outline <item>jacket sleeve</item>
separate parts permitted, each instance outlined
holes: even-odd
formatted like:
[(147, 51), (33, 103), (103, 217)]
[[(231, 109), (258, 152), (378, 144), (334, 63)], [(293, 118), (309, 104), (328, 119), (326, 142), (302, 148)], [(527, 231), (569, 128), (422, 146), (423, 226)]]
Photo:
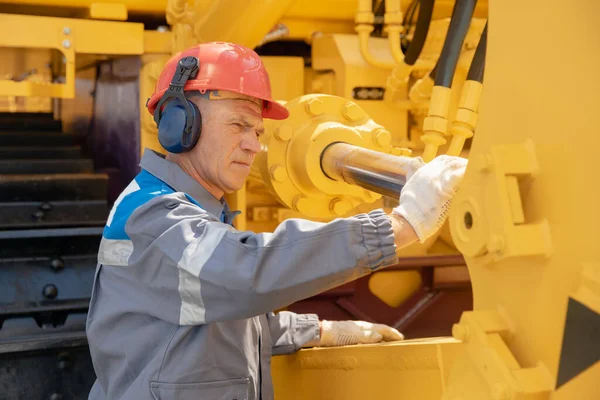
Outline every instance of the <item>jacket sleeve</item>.
[(135, 280), (152, 299), (148, 302), (157, 306), (149, 311), (159, 318), (182, 325), (194, 325), (259, 316), (330, 289), (363, 276), (378, 268), (394, 264), (397, 260), (391, 222), (385, 213), (381, 210), (324, 223), (298, 219), (285, 220), (274, 232), (257, 234), (249, 231), (238, 231), (188, 201), (183, 193), (175, 193), (155, 198), (133, 212), (125, 227), (133, 247), (128, 264)]
[(320, 337), (319, 317), (315, 314), (298, 314), (287, 311), (282, 311), (276, 314), (271, 312), (267, 314), (267, 319), (273, 344), (272, 349), (273, 355), (288, 354), (297, 351), (308, 343), (318, 341)]

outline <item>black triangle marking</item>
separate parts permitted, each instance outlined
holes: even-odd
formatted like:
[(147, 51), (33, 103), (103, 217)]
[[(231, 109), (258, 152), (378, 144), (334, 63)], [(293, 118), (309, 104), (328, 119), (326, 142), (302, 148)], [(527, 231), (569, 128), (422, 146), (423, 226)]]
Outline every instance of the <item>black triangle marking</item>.
[(557, 389), (600, 360), (600, 314), (589, 308), (576, 300), (569, 298), (568, 306), (557, 380)]

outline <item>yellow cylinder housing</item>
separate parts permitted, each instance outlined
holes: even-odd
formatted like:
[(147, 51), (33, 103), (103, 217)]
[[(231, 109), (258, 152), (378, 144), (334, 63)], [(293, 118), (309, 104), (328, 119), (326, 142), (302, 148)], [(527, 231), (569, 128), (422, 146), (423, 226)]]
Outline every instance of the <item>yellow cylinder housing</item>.
[(381, 198), (381, 195), (347, 183), (333, 180), (326, 176), (321, 167), (321, 155), (331, 143), (342, 142), (385, 153), (392, 153), (390, 133), (370, 118), (364, 110), (355, 103), (341, 97), (321, 94), (312, 94), (295, 98), (286, 104), (290, 112), (290, 117), (284, 121), (265, 120), (265, 132), (261, 137), (262, 150), (257, 156), (254, 166), (253, 176), (258, 177), (264, 182), (281, 203), (310, 217), (319, 218), (326, 218), (344, 215), (352, 209), (362, 203), (371, 203)]

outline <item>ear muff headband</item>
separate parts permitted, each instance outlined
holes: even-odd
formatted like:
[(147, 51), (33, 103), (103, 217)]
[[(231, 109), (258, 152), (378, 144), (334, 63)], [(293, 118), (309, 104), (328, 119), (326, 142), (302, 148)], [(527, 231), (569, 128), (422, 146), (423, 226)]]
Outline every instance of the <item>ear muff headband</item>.
[[(159, 141), (166, 150), (173, 153), (179, 153), (191, 150), (194, 146), (199, 138), (201, 126), (201, 117), (198, 108), (191, 102), (186, 99), (184, 93), (184, 87), (187, 81), (196, 77), (199, 69), (199, 60), (195, 57), (189, 56), (181, 59), (178, 64), (169, 87), (165, 92), (158, 103), (154, 113), (154, 119), (158, 127), (159, 133)], [(170, 102), (164, 106), (167, 101)]]

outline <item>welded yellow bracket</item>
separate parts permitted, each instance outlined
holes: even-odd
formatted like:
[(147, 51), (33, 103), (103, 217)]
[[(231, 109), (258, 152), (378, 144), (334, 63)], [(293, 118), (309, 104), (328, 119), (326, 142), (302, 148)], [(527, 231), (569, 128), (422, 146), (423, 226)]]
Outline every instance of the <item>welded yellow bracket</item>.
[[(550, 256), (552, 248), (547, 220), (528, 221), (525, 215), (521, 198), (521, 192), (536, 174), (538, 169), (533, 142), (528, 140), (521, 144), (503, 145), (492, 146), (489, 152), (480, 153), (470, 161), (470, 171), (455, 199), (450, 216), (450, 226), (456, 246), (467, 257), (483, 257), (481, 261), (498, 261), (508, 258), (523, 256)], [(477, 193), (477, 196), (466, 195), (465, 193)], [(481, 203), (476, 199), (486, 199)]]
[(0, 80), (0, 96), (32, 96), (62, 98), (75, 98), (75, 57), (77, 53), (88, 54), (138, 55), (143, 54), (144, 33), (143, 24), (137, 23), (132, 23), (32, 16), (9, 14), (0, 14), (0, 47), (25, 48), (43, 48), (59, 50), (64, 56), (66, 78), (64, 83)]
[(508, 322), (497, 311), (474, 311), (463, 313), (459, 323), (453, 326), (453, 336), (464, 343), (467, 355), (453, 367), (453, 374), (449, 378), (449, 386), (444, 393), (443, 400), (479, 400), (483, 399), (502, 400), (539, 400), (546, 399), (553, 388), (551, 375), (546, 366), (540, 363), (531, 367), (522, 367), (512, 354), (507, 344), (511, 341), (512, 333)]

